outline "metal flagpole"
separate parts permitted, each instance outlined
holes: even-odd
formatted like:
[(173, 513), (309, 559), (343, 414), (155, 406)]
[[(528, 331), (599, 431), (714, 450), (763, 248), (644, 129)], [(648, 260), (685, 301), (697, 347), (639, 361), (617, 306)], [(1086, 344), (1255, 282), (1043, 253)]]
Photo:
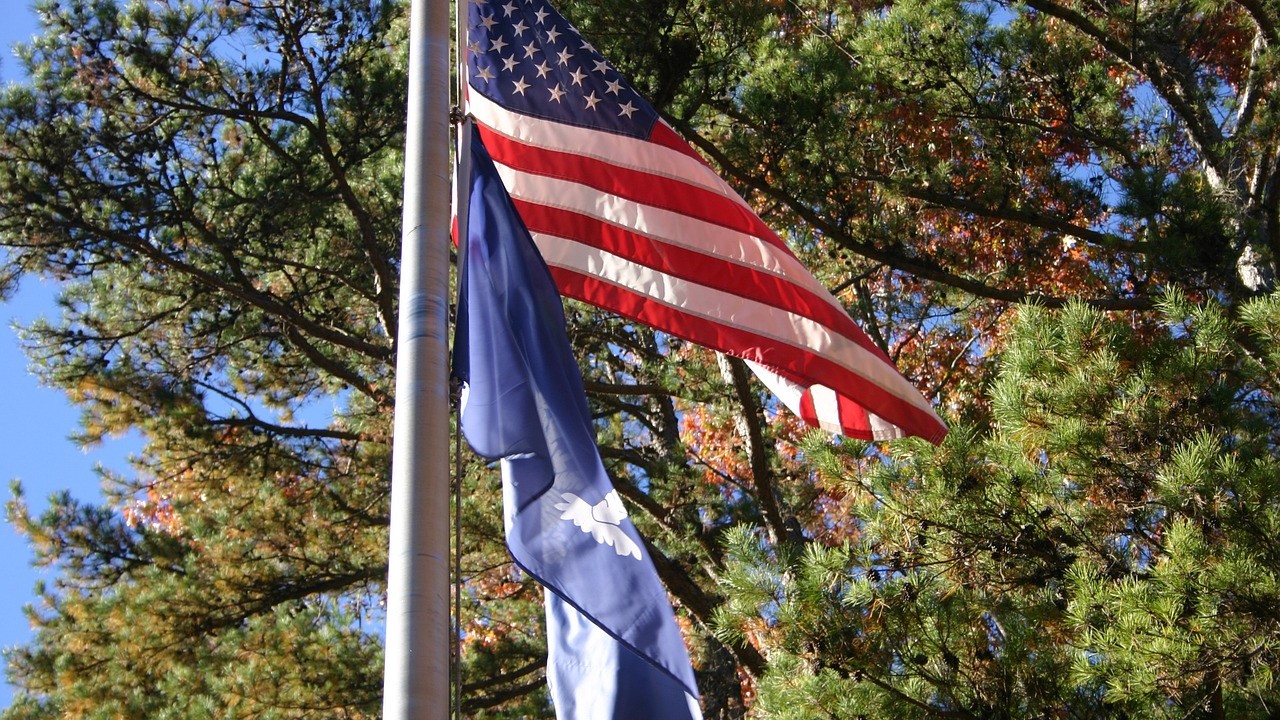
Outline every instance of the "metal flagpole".
[[(470, 176), (470, 148), (471, 130), (467, 116), (466, 88), (467, 84), (467, 0), (454, 0), (455, 34), (455, 73), (457, 80), (455, 103), (457, 111), (454, 117), (455, 141), (455, 156), (452, 207), (457, 246), (458, 268), (460, 274), (464, 266), (468, 229)], [(453, 711), (455, 720), (462, 720), (462, 688), (464, 681), (462, 668), (461, 593), (461, 508), (462, 476), (460, 454), (462, 443), (461, 423), (459, 422), (455, 447), (454, 500), (454, 533), (455, 551), (453, 567), (454, 613), (453, 666)]]
[(450, 419), (447, 356), (449, 181), (450, 29), (448, 0), (411, 0), (399, 315), (397, 338), (396, 406), (394, 419), (383, 712), (384, 720), (448, 720), (450, 700), (449, 681), (450, 636), (449, 609), (449, 487), (448, 472)]

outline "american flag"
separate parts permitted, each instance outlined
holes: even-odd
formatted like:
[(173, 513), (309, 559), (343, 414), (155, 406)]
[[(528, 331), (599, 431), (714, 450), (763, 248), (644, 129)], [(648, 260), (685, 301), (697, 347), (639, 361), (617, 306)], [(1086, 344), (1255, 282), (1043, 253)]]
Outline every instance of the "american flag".
[(544, 0), (472, 0), (468, 4), (468, 108), (508, 190), (563, 294), (610, 310), (676, 336), (743, 359), (784, 404), (811, 424), (851, 437), (883, 440), (913, 434), (938, 443), (948, 431), (929, 403), (851, 319), (842, 305), (805, 269), (786, 245), (578, 32)]

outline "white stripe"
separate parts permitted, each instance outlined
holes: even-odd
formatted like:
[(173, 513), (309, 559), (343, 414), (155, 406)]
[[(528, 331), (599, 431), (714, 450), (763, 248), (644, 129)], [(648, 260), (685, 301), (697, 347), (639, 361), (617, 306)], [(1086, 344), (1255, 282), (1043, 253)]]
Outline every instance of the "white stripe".
[[(745, 361), (747, 365), (764, 385), (794, 414), (799, 417), (805, 417), (801, 410), (801, 404), (806, 388), (774, 372), (769, 368), (751, 361)], [(816, 414), (816, 420), (819, 427), (835, 434), (843, 434), (844, 430), (838, 412), (826, 414), (818, 407)], [(820, 385), (815, 385), (808, 388), (812, 390), (816, 389), (827, 390), (834, 397), (834, 392)], [(817, 406), (815, 395), (815, 408)]]
[(888, 440), (900, 438), (907, 435), (902, 429), (874, 413), (867, 412), (870, 423), (873, 439), (880, 440)]
[(793, 256), (750, 234), (736, 231), (678, 213), (634, 202), (570, 181), (524, 173), (496, 162), (499, 174), (512, 197), (532, 203), (583, 214), (638, 233), (648, 238), (707, 256), (715, 261), (731, 262), (764, 272), (807, 290), (844, 315), (848, 311)]
[[(802, 417), (801, 404), (806, 388), (778, 374), (767, 367), (751, 361), (744, 361), (762, 383), (795, 415)], [(825, 386), (816, 384), (809, 387), (819, 427), (835, 434), (844, 434), (843, 418), (840, 413), (835, 391)], [(876, 440), (890, 440), (904, 437), (908, 434), (902, 428), (863, 408), (868, 417), (872, 438)]]
[(837, 394), (828, 387), (821, 385), (813, 385), (808, 388), (816, 417), (820, 426), (826, 429), (837, 428), (834, 432), (839, 433), (842, 426)]
[(709, 190), (732, 200), (754, 214), (740, 196), (712, 170), (699, 160), (661, 145), (629, 137), (528, 116), (503, 108), (479, 93), (471, 92), (470, 109), (475, 118), (494, 132), (521, 143), (542, 149), (575, 154), (613, 164), (624, 168), (675, 179)]
[[(820, 355), (882, 389), (897, 398), (932, 414), (933, 410), (916, 389), (891, 365), (851, 340), (808, 318), (748, 298), (714, 289), (660, 272), (600, 249), (552, 235), (537, 233), (533, 237), (548, 265), (591, 276), (685, 313), (705, 318), (717, 323), (765, 337), (783, 345)], [(762, 362), (769, 363), (766, 346)]]

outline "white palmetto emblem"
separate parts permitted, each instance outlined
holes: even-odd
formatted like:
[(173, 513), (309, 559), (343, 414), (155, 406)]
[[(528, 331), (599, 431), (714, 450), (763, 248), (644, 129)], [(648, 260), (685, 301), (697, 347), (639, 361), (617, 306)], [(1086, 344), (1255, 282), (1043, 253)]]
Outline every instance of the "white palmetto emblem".
[(564, 502), (556, 503), (555, 508), (562, 511), (561, 519), (571, 520), (582, 531), (590, 534), (599, 543), (612, 546), (619, 556), (631, 556), (638, 560), (642, 559), (640, 549), (634, 541), (625, 533), (620, 524), (628, 515), (615, 489), (611, 490), (602, 500), (593, 506), (574, 494), (566, 492), (562, 494)]

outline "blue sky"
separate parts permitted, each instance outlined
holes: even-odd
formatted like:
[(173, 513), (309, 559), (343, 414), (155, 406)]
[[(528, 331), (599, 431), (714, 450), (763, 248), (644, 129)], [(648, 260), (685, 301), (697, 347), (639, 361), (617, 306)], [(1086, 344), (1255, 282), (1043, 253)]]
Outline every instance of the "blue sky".
[[(68, 403), (63, 392), (41, 386), (29, 369), (29, 362), (20, 350), (15, 324), (25, 324), (38, 317), (55, 315), (56, 287), (29, 278), (14, 297), (0, 307), (0, 382), (5, 390), (6, 412), (0, 414), (0, 477), (5, 501), (9, 498), (9, 481), (21, 480), (29, 503), (37, 511), (44, 509), (49, 494), (68, 489), (75, 497), (90, 501), (99, 497), (95, 466), (99, 464), (122, 470), (128, 467), (124, 459), (131, 447), (128, 441), (112, 442), (86, 453), (67, 439), (77, 428), (79, 412)], [(0, 561), (3, 581), (0, 585), (0, 646), (9, 647), (25, 642), (33, 636), (23, 613), (23, 606), (34, 601), (33, 587), (39, 578), (51, 582), (54, 575), (31, 567), (31, 554), (24, 541), (10, 525), (0, 526)], [(36, 20), (27, 0), (0, 0), (0, 47), (0, 84), (21, 80), (22, 70), (12, 53), (13, 43), (29, 39), (36, 30)], [(8, 707), (14, 690), (6, 683), (0, 683), (0, 707)]]

